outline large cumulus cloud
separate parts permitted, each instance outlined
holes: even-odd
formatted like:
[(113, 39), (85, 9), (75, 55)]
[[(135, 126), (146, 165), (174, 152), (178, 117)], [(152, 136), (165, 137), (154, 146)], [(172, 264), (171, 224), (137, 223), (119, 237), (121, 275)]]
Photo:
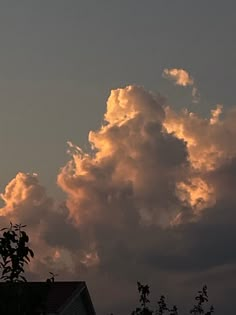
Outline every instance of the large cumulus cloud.
[(189, 288), (196, 290), (207, 280), (216, 303), (221, 300), (223, 306), (228, 297), (221, 290), (215, 279), (232, 289), (232, 283), (229, 273), (234, 273), (236, 266), (236, 255), (232, 249), (236, 238), (235, 227), (235, 198), (236, 148), (235, 140), (236, 132), (235, 120), (236, 110), (232, 109), (220, 117), (223, 107), (219, 104), (208, 119), (184, 110), (177, 112), (167, 105), (164, 98), (155, 95), (138, 86), (128, 86), (122, 89), (112, 90), (108, 100), (104, 121), (100, 129), (89, 133), (90, 150), (86, 153), (78, 146), (69, 142), (70, 161), (59, 171), (57, 182), (66, 195), (66, 201), (60, 204), (48, 196), (45, 189), (39, 183), (37, 175), (20, 173), (8, 184), (1, 196), (5, 204), (0, 210), (2, 226), (10, 220), (27, 224), (32, 241), (32, 246), (38, 254), (30, 270), (30, 277), (38, 278), (45, 274), (49, 267), (60, 274), (61, 279), (83, 279), (87, 280), (99, 311), (127, 312), (135, 300), (135, 280), (153, 283), (160, 294), (167, 292), (175, 303), (181, 302), (181, 297), (189, 296)]
[(107, 103), (107, 111), (104, 118), (104, 125), (97, 132), (90, 132), (89, 138), (92, 148), (92, 154), (84, 153), (76, 147), (72, 147), (72, 160), (62, 170), (58, 177), (58, 182), (60, 186), (68, 195), (67, 205), (78, 224), (106, 222), (107, 224), (116, 226), (130, 224), (130, 220), (138, 224), (142, 221), (150, 222), (162, 225), (168, 224), (175, 216), (181, 207), (176, 192), (176, 183), (183, 178), (188, 169), (187, 152), (185, 143), (174, 135), (167, 132), (163, 126), (165, 115), (163, 99), (146, 92), (143, 88), (132, 86), (112, 91)]

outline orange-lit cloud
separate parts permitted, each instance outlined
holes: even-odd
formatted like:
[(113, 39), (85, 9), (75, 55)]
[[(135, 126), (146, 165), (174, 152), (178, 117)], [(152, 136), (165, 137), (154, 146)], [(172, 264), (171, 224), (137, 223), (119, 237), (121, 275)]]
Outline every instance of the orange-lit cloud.
[(217, 105), (216, 108), (211, 110), (211, 113), (210, 124), (215, 124), (219, 123), (219, 118), (222, 113), (223, 107), (222, 105)]
[[(235, 209), (236, 205), (235, 189), (236, 185), (236, 109), (224, 110), (220, 104), (210, 111), (210, 117), (206, 118), (186, 110), (177, 111), (166, 105), (164, 98), (155, 95), (138, 86), (128, 86), (123, 88), (112, 90), (107, 102), (107, 108), (102, 125), (98, 130), (89, 132), (90, 151), (86, 152), (76, 144), (68, 142), (69, 162), (58, 172), (57, 183), (66, 195), (64, 203), (58, 203), (47, 195), (45, 188), (41, 186), (37, 174), (18, 173), (9, 183), (1, 195), (4, 204), (0, 211), (0, 225), (5, 226), (10, 221), (27, 224), (36, 257), (30, 268), (31, 277), (46, 277), (49, 270), (58, 273), (65, 279), (86, 278), (92, 288), (98, 290), (101, 282), (105, 293), (114, 301), (123, 287), (128, 287), (140, 277), (146, 282), (155, 278), (162, 279), (163, 289), (168, 288), (168, 282), (163, 280), (169, 277), (184, 285), (187, 276), (201, 274), (207, 270), (215, 271), (219, 266), (236, 263), (236, 257), (225, 245), (218, 254), (218, 241), (229, 244), (236, 236), (234, 225), (236, 221)], [(112, 289), (115, 283), (120, 287), (116, 290)], [(230, 234), (229, 238), (225, 232), (226, 227)], [(182, 77), (186, 84), (188, 77)]]
[(163, 77), (170, 79), (174, 81), (176, 85), (182, 86), (186, 87), (185, 86), (193, 85), (194, 84), (194, 80), (186, 70), (182, 69), (172, 68), (174, 69), (164, 69), (163, 73)]
[(186, 182), (181, 182), (177, 185), (177, 189), (179, 193), (179, 196), (182, 201), (187, 203), (193, 210), (196, 215), (200, 215), (201, 214), (201, 210), (214, 206), (216, 201), (213, 187), (205, 181), (199, 177), (192, 177)]
[(229, 159), (235, 156), (235, 147), (233, 144), (234, 140), (233, 140), (236, 135), (236, 130), (233, 123), (236, 113), (235, 109), (225, 112), (225, 118), (221, 121), (219, 117), (222, 111), (222, 106), (217, 105), (216, 109), (211, 111), (211, 116), (209, 119), (201, 117), (194, 113), (184, 110), (177, 112), (173, 111), (170, 107), (166, 107), (166, 118), (164, 125), (169, 132), (173, 132), (178, 138), (186, 142), (188, 150), (189, 160), (193, 168), (203, 171), (209, 170), (207, 171), (213, 170), (219, 167)]
[[(9, 226), (9, 222), (25, 224), (27, 225), (27, 232), (29, 233), (31, 245), (34, 251), (36, 259), (29, 266), (31, 271), (34, 272), (40, 267), (40, 273), (41, 271), (46, 278), (48, 275), (48, 267), (46, 267), (49, 263), (52, 264), (55, 271), (59, 270), (63, 267), (67, 266), (71, 267), (71, 263), (70, 254), (64, 245), (59, 247), (56, 245), (61, 243), (60, 238), (63, 238), (63, 235), (55, 235), (56, 230), (52, 230), (54, 225), (58, 227), (62, 226), (65, 232), (68, 228), (72, 230), (74, 228), (67, 223), (66, 213), (66, 209), (59, 205), (56, 205), (52, 199), (47, 196), (45, 188), (39, 184), (37, 173), (32, 175), (20, 172), (9, 182), (1, 196), (1, 197), (5, 204), (0, 210), (0, 224), (5, 227)], [(50, 244), (47, 239), (46, 234), (53, 233), (57, 240), (57, 244)]]
[(167, 79), (172, 80), (175, 84), (176, 85), (184, 87), (188, 86), (192, 86), (192, 102), (194, 103), (198, 103), (200, 100), (200, 94), (195, 82), (193, 78), (186, 70), (182, 69), (173, 68), (171, 69), (164, 69), (162, 76)]
[[(62, 170), (58, 177), (58, 184), (68, 195), (67, 205), (71, 215), (76, 221), (78, 225), (104, 221), (110, 224), (121, 225), (127, 224), (128, 217), (138, 221), (144, 219), (144, 211), (146, 217), (150, 217), (153, 223), (166, 225), (171, 218), (176, 215), (176, 210), (179, 206), (176, 197), (176, 188), (175, 183), (181, 176), (187, 166), (187, 154), (185, 144), (174, 136), (166, 132), (163, 128), (163, 123), (165, 116), (163, 100), (147, 92), (141, 87), (129, 86), (123, 89), (113, 90), (107, 102), (107, 111), (104, 117), (105, 121), (100, 130), (89, 133), (89, 140), (94, 153), (90, 154), (83, 153), (75, 146), (71, 161)], [(163, 195), (166, 195), (164, 200)]]

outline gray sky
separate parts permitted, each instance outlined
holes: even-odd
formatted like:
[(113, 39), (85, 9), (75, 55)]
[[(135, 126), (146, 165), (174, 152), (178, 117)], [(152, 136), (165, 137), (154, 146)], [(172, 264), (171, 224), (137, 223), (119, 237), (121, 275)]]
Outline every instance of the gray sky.
[[(209, 283), (213, 298), (220, 310), (233, 312), (229, 304), (235, 295), (236, 256), (232, 249), (235, 243), (235, 210), (236, 130), (235, 126), (236, 114), (235, 104), (236, 50), (235, 32), (236, 26), (236, 1), (170, 0), (93, 0), (56, 0), (0, 1), (0, 121), (1, 171), (0, 192), (15, 177), (2, 197), (4, 202), (1, 209), (0, 226), (11, 220), (17, 220), (28, 225), (39, 260), (31, 275), (35, 279), (43, 275), (49, 264), (55, 264), (63, 278), (73, 279), (80, 274), (88, 283), (99, 311), (103, 314), (111, 312), (125, 314), (134, 300), (134, 294), (121, 290), (125, 287), (134, 293), (136, 279), (145, 282), (157, 280), (154, 285), (182, 303), (184, 298), (192, 298), (205, 282)], [(194, 79), (193, 86), (181, 87), (162, 77), (163, 69), (186, 69)], [(71, 158), (67, 154), (68, 140), (90, 153), (84, 156), (73, 144), (71, 149), (75, 154), (75, 161), (60, 171)], [(92, 153), (88, 141), (88, 132), (96, 130), (91, 136), (99, 154)], [(194, 104), (191, 93), (194, 86), (200, 92), (200, 101)], [(220, 107), (210, 114), (217, 104), (223, 104), (225, 112), (219, 121)], [(178, 110), (186, 108), (202, 116), (189, 115)], [(110, 96), (108, 111), (106, 105), (110, 91), (122, 87)], [(154, 97), (147, 90), (167, 97), (165, 103), (160, 96)], [(105, 112), (108, 123), (100, 129)], [(107, 295), (107, 302), (103, 297), (101, 282)], [(39, 173), (39, 182), (36, 176), (24, 173)], [(66, 204), (58, 206), (58, 201), (66, 200)], [(128, 85), (137, 85), (145, 87), (126, 87)], [(59, 174), (59, 188), (55, 184)], [(61, 265), (60, 259), (70, 266)], [(172, 105), (167, 111), (166, 104)], [(71, 264), (75, 269), (71, 273)]]

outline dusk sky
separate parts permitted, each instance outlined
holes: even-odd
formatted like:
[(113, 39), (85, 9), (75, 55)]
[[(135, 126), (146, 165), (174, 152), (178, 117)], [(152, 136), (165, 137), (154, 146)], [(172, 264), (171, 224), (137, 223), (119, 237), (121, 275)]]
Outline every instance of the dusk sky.
[(129, 314), (137, 303), (136, 284), (138, 280), (151, 285), (154, 301), (162, 294), (167, 295), (171, 304), (178, 304), (180, 308), (194, 301), (195, 293), (206, 283), (209, 288), (210, 301), (216, 306), (216, 314), (233, 315), (236, 304), (236, 254), (235, 250), (236, 234), (236, 110), (235, 84), (236, 72), (236, 1), (207, 0), (145, 0), (86, 0), (40, 0), (0, 1), (0, 129), (1, 160), (0, 171), (1, 210), (0, 223), (4, 227), (11, 221), (26, 224), (36, 256), (28, 273), (30, 279), (43, 280), (48, 276), (48, 270), (59, 274), (58, 280), (86, 280), (98, 315), (113, 313), (117, 315)]

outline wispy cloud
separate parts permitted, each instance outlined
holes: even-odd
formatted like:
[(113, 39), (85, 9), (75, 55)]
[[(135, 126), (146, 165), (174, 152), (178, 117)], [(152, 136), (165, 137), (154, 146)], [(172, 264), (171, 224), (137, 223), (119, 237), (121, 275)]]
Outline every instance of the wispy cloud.
[(186, 70), (182, 69), (173, 68), (171, 69), (164, 69), (163, 73), (163, 77), (171, 80), (175, 82), (176, 85), (183, 86), (190, 86), (194, 84), (194, 80)]
[(162, 74), (162, 76), (165, 78), (171, 80), (175, 83), (175, 85), (181, 86), (183, 87), (192, 86), (192, 99), (193, 103), (198, 103), (200, 100), (200, 94), (195, 82), (194, 78), (186, 71), (187, 70), (175, 68), (169, 69), (165, 68)]

